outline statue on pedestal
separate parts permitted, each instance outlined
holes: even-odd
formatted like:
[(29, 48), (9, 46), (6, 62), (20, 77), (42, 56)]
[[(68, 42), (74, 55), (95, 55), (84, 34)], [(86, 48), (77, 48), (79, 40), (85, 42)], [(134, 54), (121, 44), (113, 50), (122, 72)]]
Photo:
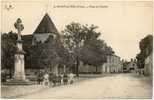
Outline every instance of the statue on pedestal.
[(17, 80), (25, 80), (26, 79), (25, 75), (24, 60), (24, 55), (25, 53), (22, 48), (21, 32), (24, 28), (24, 27), (20, 18), (18, 18), (14, 25), (15, 27), (18, 31), (17, 35), (18, 34), (17, 44), (16, 42), (17, 50), (15, 56), (15, 64), (14, 79)]
[(24, 28), (24, 27), (20, 18), (18, 18), (14, 25), (18, 32), (17, 35), (18, 33), (18, 37), (16, 45), (17, 47), (15, 55), (15, 62), (14, 75), (12, 80), (6, 82), (7, 85), (27, 85), (34, 84), (26, 79), (25, 70), (25, 65), (24, 67), (25, 63), (24, 56), (25, 53), (22, 47), (21, 32)]

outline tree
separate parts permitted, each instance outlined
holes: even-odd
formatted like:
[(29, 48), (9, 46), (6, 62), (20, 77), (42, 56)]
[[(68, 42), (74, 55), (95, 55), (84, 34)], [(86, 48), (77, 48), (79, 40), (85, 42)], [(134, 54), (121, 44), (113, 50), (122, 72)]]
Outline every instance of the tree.
[(68, 53), (66, 49), (63, 46), (59, 38), (60, 37), (54, 38), (51, 34), (48, 39), (44, 42), (43, 43), (39, 42), (36, 42), (36, 44), (31, 46), (29, 50), (28, 48), (28, 51), (25, 51), (31, 54), (27, 55), (27, 62), (28, 60), (28, 59), (32, 61), (28, 61), (32, 64), (30, 64), (31, 67), (36, 66), (40, 68), (50, 69), (51, 71), (52, 67), (56, 66), (60, 66), (61, 64), (61, 66), (66, 65), (68, 61), (67, 56), (68, 58)]
[(137, 54), (136, 58), (137, 60), (137, 64), (139, 68), (144, 68), (145, 59), (149, 56), (153, 49), (153, 36), (151, 35), (147, 35), (146, 37), (141, 40), (139, 44), (140, 52), (141, 53)]
[(26, 51), (25, 60), (26, 68), (34, 68), (35, 70), (36, 66), (38, 68), (43, 68), (44, 67), (40, 62), (39, 60), (42, 52), (43, 50), (42, 51), (43, 45), (41, 42), (37, 42), (35, 45), (25, 46), (25, 49), (24, 50)]
[(60, 61), (60, 57), (57, 52), (56, 49), (56, 40), (51, 36), (48, 37), (50, 38), (46, 39), (48, 40), (44, 42), (41, 47), (42, 47), (42, 51), (40, 55), (39, 60), (40, 64), (41, 64), (47, 68), (51, 68), (58, 65)]
[(14, 67), (14, 57), (16, 50), (16, 46), (17, 34), (12, 32), (12, 31), (8, 33), (1, 34), (1, 55), (2, 53), (1, 57), (2, 57), (1, 61), (2, 69), (9, 69), (10, 71), (10, 76), (11, 78)]
[(82, 45), (84, 38), (83, 34), (84, 35), (81, 24), (72, 22), (71, 24), (67, 25), (66, 24), (66, 29), (63, 31), (64, 35), (64, 40), (65, 44), (64, 45), (67, 49), (71, 55), (74, 61), (75, 65), (75, 69), (76, 69), (75, 71), (77, 76), (79, 76), (78, 69), (79, 63), (79, 59), (80, 49)]
[(129, 61), (125, 60), (124, 59), (122, 65), (123, 63), (123, 70), (127, 70), (128, 68)]
[(64, 36), (64, 40), (65, 44), (64, 45), (67, 49), (72, 55), (74, 60), (75, 68), (76, 75), (79, 76), (78, 65), (79, 67), (79, 61), (81, 60), (85, 63), (97, 66), (102, 64), (105, 60), (105, 56), (106, 54), (110, 54), (114, 53), (111, 47), (108, 47), (104, 41), (99, 39), (100, 34), (101, 34), (100, 32), (96, 32), (96, 30), (98, 27), (94, 25), (89, 26), (87, 25), (80, 25), (82, 24), (72, 22), (71, 24), (67, 25), (66, 24), (66, 28), (63, 32)]
[(91, 40), (93, 41), (88, 41), (90, 42), (86, 44), (81, 50), (81, 55), (80, 53), (81, 57), (80, 55), (81, 62), (82, 61), (86, 64), (91, 65), (96, 67), (96, 73), (98, 71), (97, 68), (103, 64), (105, 61), (106, 63), (106, 58), (104, 50), (102, 48), (103, 45), (101, 40)]
[(87, 25), (83, 26), (83, 31), (85, 35), (84, 36), (84, 44), (80, 52), (81, 52), (81, 57), (80, 59), (86, 64), (88, 64), (96, 67), (96, 73), (97, 71), (98, 66), (100, 66), (104, 63), (105, 63), (107, 59), (106, 56), (110, 54), (113, 54), (114, 53), (111, 47), (107, 46), (107, 45), (104, 40), (99, 39), (101, 33), (100, 32), (96, 32), (96, 29), (99, 27), (92, 25), (90, 26)]
[(142, 53), (138, 53), (140, 54), (137, 54), (136, 58), (137, 60), (137, 64), (138, 68), (144, 68), (145, 58), (145, 57)]
[(146, 56), (144, 57), (150, 56), (148, 55), (152, 52), (153, 48), (153, 36), (152, 35), (148, 35), (140, 41), (139, 46), (142, 54)]

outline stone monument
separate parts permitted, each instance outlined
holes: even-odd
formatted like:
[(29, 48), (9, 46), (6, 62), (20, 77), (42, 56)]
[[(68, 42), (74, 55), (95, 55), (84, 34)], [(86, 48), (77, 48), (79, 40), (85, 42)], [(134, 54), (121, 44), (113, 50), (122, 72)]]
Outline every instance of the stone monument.
[(15, 56), (15, 63), (14, 78), (16, 80), (25, 80), (26, 79), (25, 76), (25, 72), (24, 68), (25, 70), (24, 65), (24, 55), (25, 53), (22, 48), (21, 32), (24, 28), (22, 22), (20, 18), (19, 17), (14, 25), (15, 27), (18, 31), (18, 37), (16, 45), (17, 46), (17, 50)]
[(24, 55), (25, 53), (23, 49), (22, 48), (21, 32), (24, 28), (24, 27), (20, 18), (18, 18), (14, 25), (18, 32), (18, 34), (17, 32), (18, 37), (16, 45), (16, 50), (15, 59), (15, 63), (14, 74), (13, 79), (7, 82), (6, 84), (15, 85), (25, 85), (32, 84), (32, 82), (28, 81), (26, 78), (25, 72), (25, 68), (24, 63), (25, 65), (24, 59)]

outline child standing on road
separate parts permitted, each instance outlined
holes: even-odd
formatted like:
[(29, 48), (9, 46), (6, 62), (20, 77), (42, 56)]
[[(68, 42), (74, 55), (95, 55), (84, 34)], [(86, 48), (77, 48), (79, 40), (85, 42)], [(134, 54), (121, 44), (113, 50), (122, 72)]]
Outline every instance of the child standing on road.
[(49, 86), (50, 85), (49, 78), (49, 74), (47, 73), (45, 74), (44, 75), (44, 79), (43, 83), (45, 86)]
[(69, 83), (72, 84), (74, 83), (74, 75), (75, 74), (71, 73), (69, 75)]

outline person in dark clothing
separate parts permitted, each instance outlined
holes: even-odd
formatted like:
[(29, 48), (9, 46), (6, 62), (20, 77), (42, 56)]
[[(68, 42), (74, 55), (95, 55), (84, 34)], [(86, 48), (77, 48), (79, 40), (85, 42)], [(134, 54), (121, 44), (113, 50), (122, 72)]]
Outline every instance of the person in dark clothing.
[(53, 73), (50, 73), (49, 75), (49, 79), (50, 85), (54, 85), (53, 80), (54, 76)]
[(37, 76), (37, 82), (40, 86), (42, 84), (43, 80), (43, 73), (40, 71)]
[(57, 81), (58, 85), (61, 85), (61, 80), (62, 78), (59, 74), (57, 77)]
[(68, 77), (66, 73), (65, 73), (63, 77), (63, 81), (64, 85), (66, 85), (68, 81)]
[(4, 74), (1, 74), (1, 82), (6, 82), (7, 77), (6, 73), (2, 73)]
[(56, 83), (57, 79), (56, 81), (57, 77), (56, 75), (53, 75), (52, 79), (53, 85), (54, 86), (56, 86)]

